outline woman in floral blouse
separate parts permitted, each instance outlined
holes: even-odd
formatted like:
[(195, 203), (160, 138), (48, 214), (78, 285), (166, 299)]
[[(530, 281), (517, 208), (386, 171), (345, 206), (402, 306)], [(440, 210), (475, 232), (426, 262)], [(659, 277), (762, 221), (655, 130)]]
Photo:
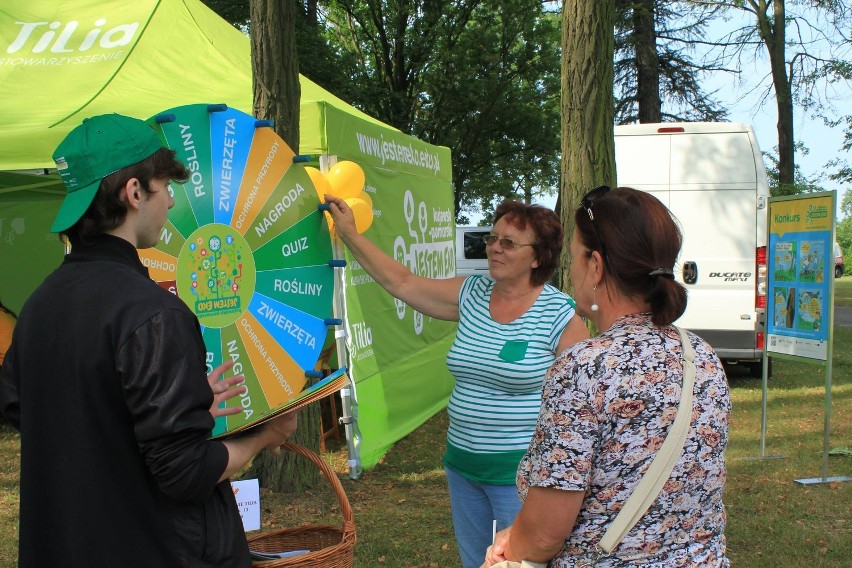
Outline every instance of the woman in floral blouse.
[[(683, 239), (668, 210), (655, 197), (635, 189), (602, 187), (587, 194), (576, 213), (571, 249), (573, 261), (570, 275), (579, 314), (592, 320), (601, 333), (562, 352), (546, 376), (536, 432), (518, 469), (517, 486), (524, 504), (513, 525), (499, 534), (486, 556), (485, 567), (504, 559), (548, 562), (551, 567), (585, 566), (594, 558), (597, 544), (643, 475), (668, 434), (676, 415), (683, 378), (681, 339), (672, 324), (686, 308), (686, 290), (674, 280), (673, 269)], [(724, 452), (728, 438), (730, 395), (721, 362), (707, 343), (690, 332), (696, 367), (690, 428), (681, 454), (659, 496), (610, 556), (603, 555), (594, 566), (619, 567), (728, 566), (724, 530), (726, 518), (722, 498), (726, 475)]]

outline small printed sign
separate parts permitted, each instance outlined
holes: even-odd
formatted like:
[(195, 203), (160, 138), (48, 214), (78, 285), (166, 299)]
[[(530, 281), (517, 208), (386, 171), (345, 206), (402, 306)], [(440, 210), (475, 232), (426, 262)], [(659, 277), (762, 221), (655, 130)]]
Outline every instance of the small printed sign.
[(259, 486), (258, 479), (249, 479), (245, 480), (232, 481), (231, 484), (245, 531), (259, 530), (261, 525), (260, 522), (260, 509)]

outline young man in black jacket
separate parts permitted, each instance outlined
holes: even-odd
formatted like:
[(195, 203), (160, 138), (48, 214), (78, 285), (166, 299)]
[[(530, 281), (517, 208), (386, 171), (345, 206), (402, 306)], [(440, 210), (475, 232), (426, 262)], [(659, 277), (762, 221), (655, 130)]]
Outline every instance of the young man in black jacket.
[[(197, 318), (183, 302), (151, 280), (136, 251), (156, 245), (171, 205), (169, 180), (185, 181), (189, 173), (146, 122), (114, 114), (92, 117), (72, 131), (53, 154), (67, 192), (51, 231), (63, 233), (71, 243), (71, 253), (31, 296), (20, 313), (13, 340), (0, 373), (0, 410), (21, 432), (19, 565), (24, 568), (49, 566), (158, 567), (183, 566), (248, 567), (251, 563), (241, 521), (228, 479), (265, 446), (274, 451), (296, 430), (296, 414), (284, 415), (234, 440), (210, 441), (215, 403), (212, 388), (226, 389), (232, 382), (207, 382), (205, 359), (206, 352)], [(210, 376), (215, 380), (228, 367), (223, 365)]]

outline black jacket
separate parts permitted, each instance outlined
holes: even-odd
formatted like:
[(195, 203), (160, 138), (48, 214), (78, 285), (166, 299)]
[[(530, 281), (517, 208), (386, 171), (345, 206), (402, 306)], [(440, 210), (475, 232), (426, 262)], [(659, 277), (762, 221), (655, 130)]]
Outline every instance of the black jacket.
[(150, 280), (133, 247), (122, 239), (105, 235), (90, 245), (76, 244), (61, 266), (45, 280), (22, 308), (11, 347), (0, 373), (0, 410), (21, 432), (21, 493), (19, 555), (20, 567), (71, 566), (137, 567), (200, 566), (250, 566), (248, 549), (230, 483), (218, 483), (229, 457), (222, 443), (208, 440), (214, 423), (208, 411), (214, 399), (206, 379), (205, 348), (196, 317), (180, 300)]

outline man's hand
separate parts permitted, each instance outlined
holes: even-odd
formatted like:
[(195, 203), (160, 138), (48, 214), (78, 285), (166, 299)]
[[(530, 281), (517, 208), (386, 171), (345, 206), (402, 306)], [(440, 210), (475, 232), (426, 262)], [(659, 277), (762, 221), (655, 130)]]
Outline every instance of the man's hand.
[(293, 411), (281, 415), (269, 421), (263, 425), (264, 431), (264, 436), (269, 436), (276, 441), (266, 446), (266, 449), (275, 455), (281, 455), (281, 447), (287, 440), (297, 429), (298, 411)]
[(293, 411), (275, 417), (264, 423), (232, 438), (221, 441), (228, 450), (228, 464), (221, 476), (219, 481), (224, 481), (237, 472), (264, 448), (276, 455), (281, 454), (281, 447), (296, 430), (298, 411)]
[(242, 410), (239, 406), (227, 407), (219, 407), (220, 403), (242, 394), (246, 393), (246, 388), (243, 384), (245, 378), (242, 374), (224, 378), (220, 378), (233, 367), (234, 361), (228, 361), (214, 369), (208, 377), (208, 382), (214, 395), (214, 401), (210, 409), (210, 413), (214, 418), (236, 414)]

